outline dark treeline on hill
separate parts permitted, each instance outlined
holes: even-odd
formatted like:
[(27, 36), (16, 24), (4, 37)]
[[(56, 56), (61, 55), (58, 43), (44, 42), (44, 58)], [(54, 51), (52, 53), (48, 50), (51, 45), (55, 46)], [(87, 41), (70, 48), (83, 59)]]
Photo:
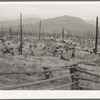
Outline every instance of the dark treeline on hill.
[[(60, 34), (62, 31), (62, 25), (65, 30), (65, 34), (69, 33), (74, 35), (78, 34), (76, 35), (89, 34), (95, 34), (95, 26), (93, 24), (89, 24), (89, 23), (77, 17), (75, 17), (64, 15), (66, 16), (62, 16), (53, 18), (43, 19), (45, 20), (38, 18), (33, 18), (33, 19), (31, 18), (23, 19), (23, 31), (26, 32), (38, 33), (39, 31), (39, 22), (41, 19), (42, 23), (42, 27), (41, 31), (45, 33), (55, 33)], [(2, 26), (7, 28), (8, 27), (12, 26), (12, 29), (15, 31), (18, 31), (18, 25), (19, 21), (17, 20), (15, 21), (9, 21), (1, 22), (0, 24), (1, 28)], [(12, 22), (12, 25), (11, 24)]]

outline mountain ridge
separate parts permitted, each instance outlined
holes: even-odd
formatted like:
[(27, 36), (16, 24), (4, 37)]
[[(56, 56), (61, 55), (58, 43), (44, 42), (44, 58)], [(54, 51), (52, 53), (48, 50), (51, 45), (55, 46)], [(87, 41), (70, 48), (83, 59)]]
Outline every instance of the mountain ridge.
[[(19, 24), (19, 19), (12, 19), (14, 20), (10, 20), (0, 21), (0, 27), (5, 27), (18, 26)], [(41, 18), (35, 17), (27, 17), (29, 18), (25, 18), (22, 20), (23, 24), (27, 24), (34, 23), (40, 20), (43, 20)]]
[[(86, 22), (82, 19), (81, 18), (80, 18), (66, 15), (57, 17), (53, 18), (49, 18), (44, 20), (42, 20), (42, 29), (44, 30), (41, 30), (47, 33), (61, 33), (62, 31), (62, 25), (67, 32), (69, 31), (72, 32), (76, 32), (74, 31), (79, 32), (77, 31), (82, 32), (88, 32), (86, 33), (91, 32), (96, 28), (93, 26), (93, 25)], [(25, 29), (25, 31), (28, 31), (35, 30), (33, 31), (38, 32), (39, 27), (39, 23), (40, 22), (36, 23), (24, 25)]]
[[(26, 22), (24, 18), (23, 21), (23, 31), (26, 32), (38, 33), (39, 31), (39, 23), (41, 19), (42, 31), (43, 32), (48, 33), (52, 33), (61, 34), (62, 30), (62, 26), (66, 32), (65, 34), (67, 34), (69, 32), (72, 34), (85, 34), (94, 33), (95, 31), (95, 26), (80, 18), (66, 15), (63, 16), (59, 16), (57, 17), (44, 19), (38, 18), (35, 19), (35, 18), (31, 20), (28, 20), (31, 18), (27, 18), (27, 20)], [(15, 24), (12, 23), (12, 30), (17, 31), (18, 31), (19, 20), (17, 20), (14, 22)], [(10, 24), (8, 23), (7, 25), (3, 24), (8, 28), (11, 26), (11, 22)], [(0, 21), (0, 26), (3, 26), (1, 22)]]

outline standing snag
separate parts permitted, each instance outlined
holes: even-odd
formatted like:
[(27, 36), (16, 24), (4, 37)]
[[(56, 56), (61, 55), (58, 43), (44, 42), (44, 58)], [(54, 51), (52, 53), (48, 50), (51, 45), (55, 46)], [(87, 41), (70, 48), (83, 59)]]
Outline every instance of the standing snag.
[(96, 31), (95, 44), (95, 52), (93, 53), (97, 54), (97, 50), (98, 40), (98, 30), (99, 32), (98, 25), (98, 17), (96, 17)]
[(20, 13), (20, 50), (19, 48), (20, 51), (21, 56), (22, 54), (22, 13)]
[(39, 27), (39, 41), (41, 38), (41, 22), (40, 20)]

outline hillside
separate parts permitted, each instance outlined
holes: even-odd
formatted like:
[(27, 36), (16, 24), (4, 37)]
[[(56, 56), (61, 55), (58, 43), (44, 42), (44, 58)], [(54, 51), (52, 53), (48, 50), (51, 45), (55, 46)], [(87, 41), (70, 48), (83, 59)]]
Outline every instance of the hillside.
[[(65, 15), (66, 16), (62, 16), (54, 18), (50, 18), (43, 20), (42, 21), (42, 30), (43, 32), (52, 33), (61, 33), (62, 25), (67, 33), (68, 32), (70, 31), (70, 33), (77, 34), (87, 33), (85, 34), (95, 31), (95, 29), (94, 25), (90, 24), (79, 18), (75, 17), (73, 17)], [(24, 31), (28, 31), (32, 32), (35, 31), (33, 32), (38, 32), (39, 28), (39, 22), (37, 23), (24, 25)]]
[[(49, 33), (61, 33), (62, 29), (62, 25), (64, 27), (66, 34), (70, 32), (72, 34), (78, 35), (81, 34), (81, 35), (84, 34), (95, 33), (95, 27), (94, 25), (87, 22), (77, 17), (75, 17), (64, 15), (66, 16), (62, 16), (53, 18), (43, 19), (45, 20), (38, 18), (29, 18), (23, 19), (23, 31), (26, 32), (33, 32), (38, 33), (39, 31), (39, 21), (42, 20), (42, 32)], [(8, 26), (8, 28), (12, 26), (12, 29), (16, 31), (18, 31), (19, 21), (20, 20), (9, 20), (11, 21), (6, 21), (0, 22), (0, 27), (2, 27), (2, 26), (7, 28)]]
[(96, 24), (96, 21), (94, 20), (86, 20), (87, 23), (94, 25)]
[[(96, 25), (96, 21), (94, 20), (87, 20), (86, 22), (93, 25)], [(100, 22), (98, 22), (98, 23), (100, 27)]]
[[(0, 23), (0, 27), (10, 27), (17, 26), (18, 28), (19, 23), (19, 19), (15, 19), (17, 20), (13, 20), (1, 21)], [(34, 17), (31, 17), (23, 19), (23, 24), (25, 25), (26, 24), (35, 23), (39, 21), (40, 20), (42, 19), (40, 18)]]

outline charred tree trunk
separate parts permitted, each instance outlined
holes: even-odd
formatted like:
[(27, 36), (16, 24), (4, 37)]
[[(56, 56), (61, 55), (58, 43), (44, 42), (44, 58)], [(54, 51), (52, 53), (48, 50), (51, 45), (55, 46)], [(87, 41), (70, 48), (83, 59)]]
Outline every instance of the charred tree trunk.
[(9, 33), (10, 37), (12, 34), (12, 30), (13, 29), (9, 28)]
[(96, 32), (95, 45), (95, 54), (97, 54), (97, 50), (98, 38), (98, 17), (96, 17)]
[(39, 41), (41, 38), (40, 39), (41, 36), (41, 22), (40, 20), (39, 27)]
[(64, 40), (64, 28), (62, 26), (62, 43)]
[(2, 27), (2, 32), (1, 36), (2, 44), (4, 41), (3, 39), (4, 35), (4, 27)]
[(22, 13), (20, 13), (20, 53), (22, 56)]

